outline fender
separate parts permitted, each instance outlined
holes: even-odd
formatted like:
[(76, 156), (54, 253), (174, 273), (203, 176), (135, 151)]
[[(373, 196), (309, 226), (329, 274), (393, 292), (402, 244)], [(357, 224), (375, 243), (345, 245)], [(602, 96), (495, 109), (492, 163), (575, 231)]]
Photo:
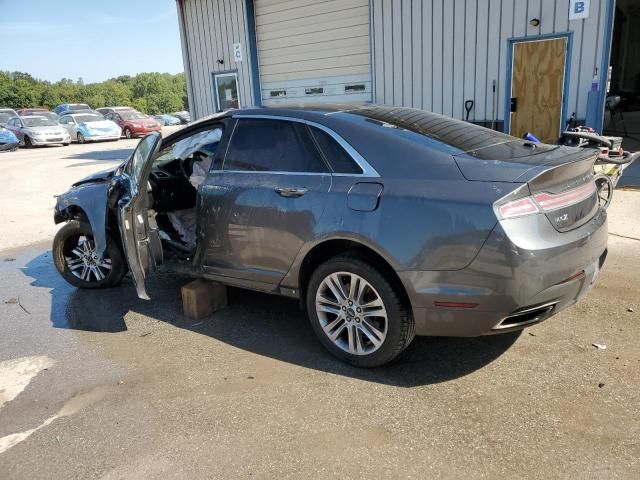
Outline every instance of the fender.
[(69, 220), (77, 216), (79, 211), (83, 213), (91, 228), (96, 245), (96, 250), (99, 255), (103, 255), (106, 249), (107, 223), (108, 200), (112, 186), (110, 182), (101, 182), (97, 183), (88, 183), (75, 186), (67, 192), (58, 196), (54, 212), (54, 220), (56, 224)]

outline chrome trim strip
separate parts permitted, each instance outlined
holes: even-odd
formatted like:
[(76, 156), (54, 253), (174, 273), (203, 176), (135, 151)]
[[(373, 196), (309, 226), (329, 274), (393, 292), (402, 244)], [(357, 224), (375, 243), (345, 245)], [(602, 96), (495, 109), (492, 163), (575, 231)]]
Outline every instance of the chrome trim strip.
[[(332, 173), (333, 176), (349, 176), (358, 177), (379, 178), (380, 175), (350, 144), (334, 131), (327, 127), (318, 123), (300, 118), (272, 115), (232, 115), (232, 118), (239, 120), (244, 118), (263, 119), (289, 121), (301, 123), (320, 129), (331, 136), (345, 150), (358, 165), (364, 173), (358, 174)], [(301, 172), (262, 172), (265, 173), (278, 173), (301, 174), (306, 174)], [(223, 169), (224, 172), (224, 164)]]

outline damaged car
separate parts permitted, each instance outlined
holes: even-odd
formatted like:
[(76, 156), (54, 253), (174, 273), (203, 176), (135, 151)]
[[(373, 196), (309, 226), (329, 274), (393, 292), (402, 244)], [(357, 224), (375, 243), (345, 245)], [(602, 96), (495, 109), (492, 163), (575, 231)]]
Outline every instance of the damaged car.
[(83, 289), (116, 286), (129, 271), (140, 298), (149, 299), (144, 282), (163, 262), (179, 273), (301, 300), (319, 341), (334, 355), (356, 366), (373, 367), (389, 362), (407, 347), (415, 335), (472, 336), (510, 332), (539, 323), (578, 301), (592, 286), (607, 254), (607, 212), (599, 206), (592, 171), (597, 152), (558, 146), (535, 144), (472, 124), (419, 110), (371, 105), (359, 107), (323, 106), (237, 109), (200, 120), (164, 139), (156, 132), (143, 138), (130, 158), (115, 169), (83, 179), (56, 200), (55, 223), (65, 223), (54, 239), (53, 251), (56, 267), (68, 282)]

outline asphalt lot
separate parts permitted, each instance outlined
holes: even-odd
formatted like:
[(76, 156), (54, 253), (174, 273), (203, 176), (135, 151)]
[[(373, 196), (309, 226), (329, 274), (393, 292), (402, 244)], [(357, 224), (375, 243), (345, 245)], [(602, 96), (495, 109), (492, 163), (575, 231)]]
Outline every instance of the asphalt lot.
[(396, 362), (382, 369), (364, 370), (345, 366), (324, 352), (294, 301), (231, 289), (229, 307), (200, 322), (182, 317), (179, 288), (187, 280), (164, 274), (149, 281), (150, 303), (137, 299), (130, 280), (114, 290), (76, 291), (56, 274), (48, 248), (56, 228), (52, 221), (53, 194), (63, 192), (73, 180), (116, 164), (135, 146), (135, 140), (110, 143), (29, 150), (0, 155), (5, 180), (0, 191), (0, 326), (0, 479), (102, 478), (107, 479), (178, 478), (640, 478), (640, 242), (640, 191), (617, 191), (610, 211), (610, 251), (596, 286), (581, 303), (520, 334), (467, 339), (418, 338)]

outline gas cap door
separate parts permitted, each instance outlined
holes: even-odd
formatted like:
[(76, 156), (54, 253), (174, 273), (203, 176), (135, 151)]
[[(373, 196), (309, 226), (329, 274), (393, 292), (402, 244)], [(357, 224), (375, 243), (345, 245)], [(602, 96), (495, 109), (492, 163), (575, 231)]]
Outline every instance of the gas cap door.
[(377, 209), (383, 189), (383, 184), (372, 182), (360, 182), (353, 185), (350, 189), (347, 195), (347, 203), (349, 208), (356, 211), (370, 212)]

